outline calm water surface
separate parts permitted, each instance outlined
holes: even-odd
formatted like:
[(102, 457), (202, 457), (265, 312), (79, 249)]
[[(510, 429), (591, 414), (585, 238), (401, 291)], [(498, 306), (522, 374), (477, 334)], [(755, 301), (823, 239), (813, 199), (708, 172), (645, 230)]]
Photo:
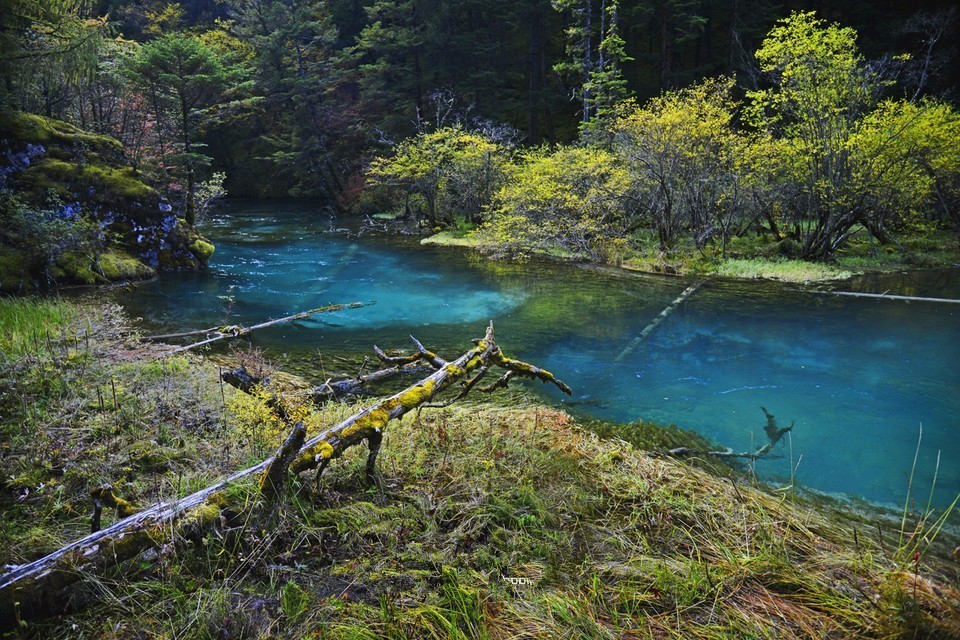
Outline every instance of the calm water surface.
[[(901, 302), (820, 295), (795, 285), (709, 281), (636, 346), (636, 337), (690, 282), (677, 278), (657, 278), (568, 265), (533, 262), (521, 266), (495, 263), (455, 249), (419, 248), (408, 238), (355, 238), (329, 232), (330, 219), (306, 204), (245, 203), (213, 218), (204, 229), (218, 247), (207, 273), (168, 275), (139, 288), (124, 304), (153, 327), (163, 330), (197, 329), (226, 322), (248, 324), (335, 302), (376, 301), (372, 306), (314, 318), (256, 333), (251, 340), (277, 358), (284, 353), (290, 366), (320, 377), (317, 353), (370, 354), (371, 345), (407, 348), (410, 332), (444, 355), (456, 357), (492, 318), (503, 350), (553, 371), (574, 389), (573, 401), (543, 387), (550, 402), (570, 402), (577, 411), (616, 421), (650, 420), (689, 428), (738, 451), (753, 449), (764, 441), (762, 405), (784, 425), (795, 422), (791, 446), (775, 449), (778, 458), (757, 462), (757, 474), (776, 483), (786, 483), (793, 465), (797, 482), (820, 491), (849, 494), (883, 504), (902, 505), (921, 424), (924, 432), (915, 485), (925, 504), (940, 452), (934, 503), (945, 507), (960, 491), (960, 305)], [(960, 271), (951, 270), (865, 279), (840, 285), (844, 290), (960, 298)]]

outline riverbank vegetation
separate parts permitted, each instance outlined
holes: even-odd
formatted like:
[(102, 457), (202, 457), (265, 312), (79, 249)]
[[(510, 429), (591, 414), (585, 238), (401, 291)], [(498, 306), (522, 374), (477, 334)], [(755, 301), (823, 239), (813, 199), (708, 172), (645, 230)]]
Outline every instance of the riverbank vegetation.
[[(104, 213), (77, 196), (88, 183), (108, 180), (155, 190), (170, 218), (189, 231), (217, 195), (323, 197), (334, 209), (374, 215), (389, 211), (422, 230), (475, 228), (477, 242), (498, 254), (549, 253), (667, 272), (717, 270), (726, 258), (856, 262), (863, 265), (956, 264), (958, 221), (958, 117), (951, 98), (955, 76), (947, 44), (956, 36), (956, 15), (946, 3), (883, 7), (846, 0), (820, 16), (767, 1), (651, 3), (623, 6), (616, 0), (566, 0), (554, 2), (389, 2), (201, 0), (180, 3), (133, 0), (88, 3), (5, 0), (0, 108), (57, 118), (102, 138), (113, 137), (118, 164), (109, 168), (86, 156), (45, 159), (47, 186), (61, 193), (59, 202), (31, 196), (26, 206), (57, 211), (78, 200), (85, 215), (103, 221)], [(31, 152), (5, 141), (9, 154), (2, 189), (22, 199), (32, 184), (10, 174)], [(210, 243), (189, 241), (196, 263), (202, 263)], [(123, 249), (153, 267), (152, 255), (126, 244)], [(63, 189), (66, 174), (89, 177), (71, 189)]]
[[(475, 245), (500, 254), (559, 253), (640, 268), (670, 271), (744, 273), (742, 258), (776, 260), (832, 261), (871, 255), (877, 265), (899, 261), (956, 262), (959, 236), (960, 116), (949, 103), (931, 98), (904, 97), (897, 81), (905, 66), (902, 57), (871, 64), (858, 52), (855, 30), (820, 20), (811, 13), (797, 13), (777, 23), (757, 49), (759, 88), (745, 91), (730, 78), (718, 77), (665, 93), (642, 104), (625, 99), (584, 124), (578, 142), (569, 146), (518, 149), (460, 125), (423, 133), (403, 143), (396, 154), (376, 159), (368, 175), (376, 186), (402, 194), (404, 215), (417, 217), (410, 200), (418, 201), (429, 226), (451, 226), (458, 218), (475, 225), (478, 197), (484, 214), (472, 237)], [(463, 182), (486, 187), (472, 198), (469, 216), (456, 211)], [(946, 250), (939, 258), (916, 257), (916, 247), (924, 243)], [(790, 269), (776, 264), (746, 271), (775, 275)], [(476, 162), (485, 155), (511, 161)]]
[[(319, 490), (297, 480), (268, 527), (264, 523), (255, 481), (228, 489), (241, 508), (226, 521), (191, 539), (173, 541), (82, 582), (64, 604), (71, 611), (52, 621), (23, 621), (15, 637), (68, 637), (185, 634), (190, 637), (249, 637), (273, 635), (340, 637), (556, 637), (573, 630), (585, 637), (798, 637), (950, 637), (955, 634), (960, 592), (950, 566), (937, 559), (921, 533), (901, 546), (894, 525), (868, 517), (849, 520), (787, 492), (754, 487), (728, 468), (723, 477), (668, 458), (652, 457), (616, 436), (628, 435), (641, 449), (699, 444), (679, 431), (641, 425), (628, 428), (595, 425), (599, 437), (563, 412), (539, 405), (522, 392), (513, 391), (505, 404), (473, 403), (418, 413), (385, 428), (378, 485), (364, 484), (365, 455), (349, 454), (328, 469)], [(3, 506), (3, 563), (23, 563), (87, 533), (91, 508), (89, 490), (109, 482), (116, 494), (140, 506), (184, 495), (271, 453), (286, 434), (264, 395), (247, 395), (217, 382), (217, 366), (196, 356), (157, 358), (162, 348), (139, 346), (126, 319), (113, 307), (83, 303), (2, 300)], [(352, 406), (296, 409), (313, 433), (356, 411)], [(261, 357), (236, 352), (252, 368), (265, 366)]]

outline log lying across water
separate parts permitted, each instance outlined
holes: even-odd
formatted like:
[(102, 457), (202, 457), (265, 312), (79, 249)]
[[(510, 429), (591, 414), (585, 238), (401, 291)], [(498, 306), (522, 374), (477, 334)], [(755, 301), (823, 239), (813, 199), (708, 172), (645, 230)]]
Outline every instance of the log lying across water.
[(814, 293), (825, 294), (839, 296), (869, 298), (895, 300), (911, 302), (912, 301), (920, 302), (943, 303), (949, 303), (960, 304), (960, 299), (925, 297), (914, 296), (894, 295), (885, 293), (880, 294), (856, 292), (836, 291), (814, 291)]
[(143, 337), (142, 340), (149, 341), (156, 341), (203, 335), (209, 336), (203, 340), (165, 352), (161, 357), (174, 355), (222, 340), (243, 336), (257, 330), (284, 323), (306, 318), (316, 314), (357, 308), (366, 306), (373, 303), (352, 302), (347, 304), (335, 304), (317, 308), (249, 326), (229, 325), (187, 332)]
[[(350, 447), (366, 440), (369, 446), (367, 473), (371, 475), (387, 423), (419, 407), (427, 405), (439, 394), (459, 383), (468, 391), (494, 367), (506, 371), (489, 389), (505, 386), (510, 378), (518, 376), (531, 378), (555, 385), (565, 393), (571, 394), (569, 387), (550, 373), (533, 365), (506, 357), (495, 342), (491, 323), (482, 339), (474, 340), (474, 347), (450, 363), (416, 343), (420, 359), (437, 368), (435, 372), (399, 393), (378, 402), (304, 442), (295, 454), (289, 450), (290, 442), (302, 442), (302, 424), (294, 425), (291, 437), (276, 455), (184, 498), (146, 508), (35, 561), (11, 568), (0, 577), (0, 629), (14, 625), (17, 621), (63, 611), (69, 604), (69, 587), (83, 578), (136, 556), (146, 549), (158, 547), (218, 524), (240, 505), (232, 505), (224, 490), (239, 481), (259, 474), (261, 490), (268, 499), (276, 499), (276, 492), (284, 485), (280, 470), (288, 468), (293, 474), (316, 468), (318, 476), (328, 464)], [(101, 488), (94, 497), (110, 504), (107, 488)]]

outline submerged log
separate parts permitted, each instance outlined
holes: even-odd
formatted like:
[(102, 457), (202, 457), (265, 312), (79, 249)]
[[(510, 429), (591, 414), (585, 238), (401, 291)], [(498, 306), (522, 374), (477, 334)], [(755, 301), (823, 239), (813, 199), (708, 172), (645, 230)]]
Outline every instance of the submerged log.
[(618, 355), (615, 359), (616, 362), (621, 362), (638, 348), (654, 329), (675, 311), (677, 307), (681, 304), (694, 293), (703, 285), (702, 280), (689, 286), (654, 318)]
[(656, 455), (668, 455), (674, 457), (683, 457), (693, 455), (705, 455), (722, 458), (741, 458), (755, 461), (769, 456), (770, 451), (778, 444), (785, 435), (794, 429), (794, 421), (788, 427), (780, 428), (774, 415), (769, 413), (767, 409), (761, 406), (767, 420), (764, 431), (768, 438), (768, 442), (762, 445), (752, 452), (748, 451), (736, 452), (731, 448), (720, 450), (707, 451), (695, 449), (688, 447), (678, 447), (662, 451), (650, 452)]
[[(365, 440), (369, 443), (367, 474), (371, 478), (386, 423), (430, 402), (443, 391), (460, 382), (470, 387), (493, 366), (504, 369), (510, 377), (523, 376), (554, 384), (565, 393), (571, 394), (569, 387), (550, 373), (527, 363), (505, 357), (495, 342), (492, 323), (483, 338), (474, 341), (474, 347), (453, 361), (446, 363), (432, 374), (401, 392), (382, 400), (303, 443), (302, 425), (296, 428), (276, 455), (182, 499), (145, 508), (35, 561), (12, 568), (0, 577), (0, 628), (16, 625), (17, 621), (63, 611), (69, 604), (68, 587), (90, 574), (95, 574), (136, 556), (144, 550), (169, 543), (221, 522), (227, 508), (234, 506), (223, 490), (244, 479), (261, 474), (260, 488), (271, 499), (278, 495), (285, 481), (287, 466), (294, 474), (318, 468), (318, 476), (330, 461), (342, 455), (346, 449)], [(94, 491), (94, 501), (131, 510), (136, 508), (115, 497), (107, 486)], [(423, 359), (434, 364), (443, 360), (417, 345)]]
[(925, 297), (888, 294), (886, 293), (880, 294), (856, 292), (836, 291), (815, 291), (812, 293), (840, 296), (894, 300), (913, 302), (911, 301), (921, 302), (946, 303), (960, 304), (960, 299)]

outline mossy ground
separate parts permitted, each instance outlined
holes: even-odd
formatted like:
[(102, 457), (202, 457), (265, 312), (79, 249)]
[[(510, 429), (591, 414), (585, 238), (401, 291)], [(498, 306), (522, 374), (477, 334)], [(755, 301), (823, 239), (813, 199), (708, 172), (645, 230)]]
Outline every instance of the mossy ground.
[(159, 193), (148, 185), (129, 167), (111, 166), (103, 162), (91, 163), (79, 163), (75, 160), (67, 161), (54, 158), (45, 158), (24, 172), (22, 178), (26, 186), (41, 194), (54, 192), (66, 202), (76, 198), (76, 193), (92, 193), (95, 201), (111, 204), (127, 202), (152, 203), (159, 200)]
[[(10, 166), (5, 181), (12, 190), (2, 204), (11, 214), (10, 230), (0, 236), (0, 291), (17, 293), (54, 286), (99, 284), (111, 281), (144, 279), (155, 274), (155, 270), (190, 270), (202, 267), (214, 252), (214, 246), (182, 221), (177, 224), (159, 192), (144, 181), (144, 177), (125, 162), (121, 143), (112, 138), (87, 132), (55, 119), (17, 112), (0, 112), (0, 142), (21, 158)], [(58, 243), (44, 244), (35, 238), (58, 237), (51, 229), (65, 237)], [(60, 210), (65, 204), (71, 209), (68, 216)], [(87, 255), (102, 254), (100, 261)]]
[[(15, 635), (26, 638), (134, 637), (233, 638), (828, 638), (957, 637), (960, 597), (956, 564), (933, 567), (926, 557), (905, 559), (864, 525), (856, 532), (792, 495), (749, 486), (670, 459), (649, 457), (608, 429), (601, 438), (563, 412), (541, 406), (513, 391), (505, 405), (470, 403), (411, 415), (387, 426), (379, 461), (380, 485), (365, 486), (363, 448), (352, 449), (328, 469), (318, 491), (309, 477), (297, 478), (279, 513), (268, 523), (254, 508), (255, 482), (230, 489), (222, 499), (240, 507), (238, 521), (140, 556), (76, 589), (73, 597), (86, 607), (53, 620), (27, 623)], [(126, 342), (131, 328), (113, 307), (2, 299), (0, 303), (0, 402), (2, 421), (0, 563), (23, 563), (84, 534), (89, 524), (89, 489), (109, 481), (120, 496), (142, 504), (183, 495), (273, 452), (288, 428), (268, 409), (265, 397), (245, 395), (217, 384), (217, 367), (198, 357), (157, 358), (158, 350)], [(322, 410), (295, 407), (313, 434), (359, 409), (333, 404)], [(637, 443), (672, 444), (683, 436), (649, 426)]]
[(0, 130), (6, 138), (19, 141), (47, 145), (82, 147), (102, 157), (119, 157), (123, 151), (122, 144), (114, 138), (85, 131), (63, 121), (17, 111), (0, 111)]

